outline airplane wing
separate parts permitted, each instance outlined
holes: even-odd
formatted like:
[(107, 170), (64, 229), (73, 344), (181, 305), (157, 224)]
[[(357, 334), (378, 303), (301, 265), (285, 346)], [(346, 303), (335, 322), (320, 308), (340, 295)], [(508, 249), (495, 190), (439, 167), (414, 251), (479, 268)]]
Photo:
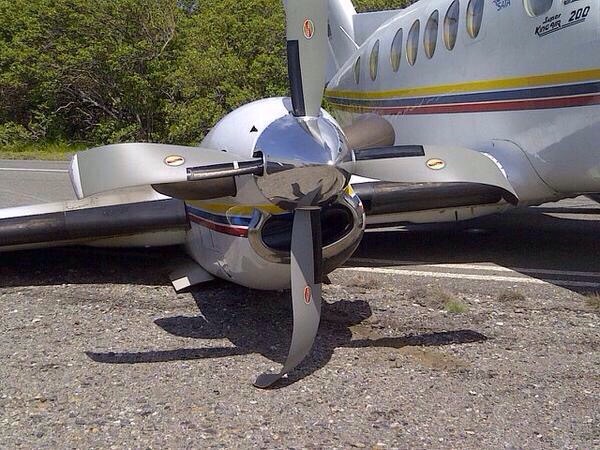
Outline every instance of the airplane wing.
[(148, 186), (104, 195), (97, 195), (78, 200), (31, 206), (0, 209), (0, 252), (27, 249), (84, 244), (128, 247), (154, 245), (174, 245), (183, 243), (188, 224), (184, 202), (160, 195)]

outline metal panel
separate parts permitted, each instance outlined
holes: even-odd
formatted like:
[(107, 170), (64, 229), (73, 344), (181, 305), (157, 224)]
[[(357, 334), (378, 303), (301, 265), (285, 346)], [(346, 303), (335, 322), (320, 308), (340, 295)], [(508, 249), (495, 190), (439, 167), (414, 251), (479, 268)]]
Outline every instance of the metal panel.
[(188, 227), (187, 215), (184, 202), (176, 200), (162, 200), (160, 201), (128, 204), (61, 212), (39, 215), (4, 219), (0, 220), (0, 247), (47, 243), (54, 242), (84, 240), (133, 235), (146, 232)]

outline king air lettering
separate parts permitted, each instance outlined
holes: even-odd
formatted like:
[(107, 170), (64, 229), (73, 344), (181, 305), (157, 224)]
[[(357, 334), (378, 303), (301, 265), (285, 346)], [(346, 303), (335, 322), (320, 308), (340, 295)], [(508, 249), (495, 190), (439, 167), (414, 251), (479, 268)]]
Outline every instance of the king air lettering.
[(536, 27), (535, 33), (539, 38), (554, 32), (585, 22), (586, 19), (590, 11), (590, 5), (582, 8), (576, 9), (570, 12), (567, 23), (562, 23), (561, 14), (546, 17), (542, 25)]
[(561, 21), (560, 19), (562, 14), (558, 14), (553, 16), (547, 16), (542, 24), (536, 27), (535, 34), (540, 37), (542, 37), (553, 32), (561, 29)]

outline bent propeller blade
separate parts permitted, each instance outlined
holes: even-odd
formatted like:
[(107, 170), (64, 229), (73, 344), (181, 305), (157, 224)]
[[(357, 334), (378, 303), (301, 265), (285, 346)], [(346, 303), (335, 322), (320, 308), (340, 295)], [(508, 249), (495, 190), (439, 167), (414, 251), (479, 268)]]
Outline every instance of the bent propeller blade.
[(294, 115), (298, 117), (306, 116), (319, 117), (323, 97), (327, 64), (328, 28), (328, 6), (326, 0), (284, 0), (287, 25), (287, 38), (288, 72)]
[(498, 163), (484, 153), (466, 148), (445, 146), (428, 146), (413, 145), (409, 146), (396, 146), (362, 149), (355, 150), (355, 163), (352, 171), (353, 175), (389, 182), (406, 183), (467, 183), (494, 186), (502, 189), (504, 198), (511, 204), (518, 204), (519, 200), (516, 192), (509, 181), (505, 172)]
[(293, 329), (292, 340), (288, 356), (283, 368), (279, 373), (264, 373), (258, 377), (254, 384), (260, 388), (268, 388), (292, 370), (306, 358), (312, 348), (319, 327), (321, 310), (322, 272), (322, 241), (320, 215), (320, 208), (297, 208), (295, 213), (292, 237), (291, 260), (291, 281), (293, 312)]
[(179, 183), (235, 176), (244, 173), (262, 173), (262, 162), (256, 159), (242, 160), (236, 155), (206, 148), (179, 146), (163, 144), (139, 143), (127, 143), (99, 147), (80, 152), (73, 158), (70, 169), (70, 175), (79, 199), (97, 194), (130, 187)]

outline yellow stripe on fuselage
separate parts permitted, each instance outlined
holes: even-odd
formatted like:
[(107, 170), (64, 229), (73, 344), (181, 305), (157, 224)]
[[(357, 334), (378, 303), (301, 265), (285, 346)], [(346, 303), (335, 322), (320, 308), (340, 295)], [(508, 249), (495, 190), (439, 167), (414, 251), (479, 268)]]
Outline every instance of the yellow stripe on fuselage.
[[(201, 201), (195, 200), (197, 201), (186, 201), (190, 206), (198, 208), (213, 214), (230, 215), (250, 217), (256, 209), (275, 215), (289, 213), (289, 212), (273, 204), (246, 205), (233, 202), (229, 203), (225, 202), (217, 203), (219, 202)], [(350, 185), (346, 188), (345, 193), (351, 196), (355, 195), (354, 191)]]
[(547, 85), (573, 83), (600, 79), (600, 68), (586, 70), (534, 75), (502, 79), (472, 81), (453, 84), (423, 86), (383, 91), (326, 90), (326, 97), (331, 98), (364, 99), (378, 99), (423, 96), (464, 92), (489, 91), (516, 88), (537, 87)]
[(272, 214), (280, 214), (288, 212), (272, 204), (250, 205), (246, 205), (231, 203), (217, 203), (201, 201), (185, 201), (190, 205), (210, 213), (225, 215), (243, 216), (250, 217), (256, 209)]

